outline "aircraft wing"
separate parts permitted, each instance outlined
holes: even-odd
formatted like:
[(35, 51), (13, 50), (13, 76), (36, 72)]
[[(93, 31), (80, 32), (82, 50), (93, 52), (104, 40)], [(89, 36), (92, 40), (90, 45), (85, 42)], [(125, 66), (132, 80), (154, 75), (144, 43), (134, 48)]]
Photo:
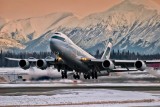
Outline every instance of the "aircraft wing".
[[(115, 67), (112, 71), (111, 69), (111, 72), (118, 72), (133, 71), (137, 71), (137, 68), (136, 70), (135, 65), (136, 61), (139, 61), (137, 60), (113, 60), (112, 58), (111, 62), (112, 61)], [(105, 69), (102, 65), (102, 63), (106, 60), (102, 59), (90, 59), (90, 60), (83, 62), (86, 63), (90, 66), (94, 66), (93, 65), (98, 67), (101, 72), (101, 70), (105, 70)], [(142, 61), (148, 66), (151, 64), (160, 64), (160, 60), (140, 60)], [(150, 67), (152, 67), (151, 65)]]
[[(122, 64), (133, 64), (137, 61), (139, 60), (114, 60), (113, 58), (112, 62), (113, 61), (115, 65), (119, 64), (117, 65)], [(147, 64), (153, 64), (160, 63), (160, 60), (141, 60), (143, 61)], [(101, 62), (101, 63), (106, 60), (100, 59), (92, 59), (89, 61), (96, 63), (97, 62)]]
[[(43, 59), (38, 59), (31, 57), (27, 59), (12, 58), (4, 57), (8, 60), (13, 61), (17, 61), (18, 62), (20, 67), (24, 69), (27, 69), (31, 66), (29, 65), (33, 63), (32, 67), (33, 66), (36, 65), (37, 67), (43, 70), (47, 68), (48, 66), (52, 66), (57, 67), (59, 65), (63, 65), (64, 64), (63, 60), (59, 57), (56, 59), (52, 57), (47, 57)], [(28, 67), (23, 67), (23, 66), (27, 66)], [(39, 63), (39, 65), (36, 64)]]
[[(5, 57), (7, 59), (13, 61), (19, 61), (23, 59), (14, 58), (11, 58)], [(34, 59), (36, 58), (32, 59), (25, 59), (23, 60), (28, 60), (30, 62), (35, 62), (39, 59)]]
[[(134, 63), (138, 60), (114, 60), (115, 63)], [(151, 64), (160, 63), (160, 60), (141, 60), (143, 61), (147, 64)]]
[[(35, 62), (39, 59), (33, 58), (27, 58), (29, 59), (24, 59), (22, 60), (26, 60), (30, 62)], [(13, 61), (19, 61), (23, 59), (14, 58), (11, 58), (5, 57), (7, 59)], [(56, 61), (55, 60), (55, 58), (48, 58), (50, 59), (45, 59), (45, 61), (50, 62)]]

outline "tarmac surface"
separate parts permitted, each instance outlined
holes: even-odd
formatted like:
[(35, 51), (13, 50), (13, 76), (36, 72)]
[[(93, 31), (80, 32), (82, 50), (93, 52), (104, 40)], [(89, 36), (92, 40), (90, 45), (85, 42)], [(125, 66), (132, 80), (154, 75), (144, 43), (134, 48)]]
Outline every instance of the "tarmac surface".
[(9, 72), (10, 68), (6, 73), (1, 73), (1, 77), (5, 76), (5, 79), (9, 77), (11, 78), (6, 81), (2, 80), (0, 84), (0, 107), (7, 106), (11, 107), (20, 106), (38, 106), (50, 107), (55, 106), (60, 107), (58, 106), (71, 107), (104, 107), (108, 106), (117, 107), (138, 107), (136, 106), (159, 107), (160, 105), (160, 79), (147, 73), (133, 74), (124, 73), (123, 75), (117, 76), (101, 77), (96, 80), (91, 79), (89, 80), (84, 80), (82, 77), (81, 80), (75, 80), (71, 78), (62, 80), (63, 79), (55, 79), (44, 81), (24, 81), (15, 78), (17, 74), (13, 74)]
[(79, 80), (78, 81), (74, 80), (61, 80), (57, 81), (47, 81), (23, 82), (12, 84), (0, 84), (0, 106), (43, 106), (48, 107), (55, 106), (60, 107), (58, 106), (80, 107), (84, 107), (89, 106), (94, 107), (115, 106), (124, 107), (133, 106), (131, 107), (138, 106), (149, 106), (151, 107), (156, 106), (160, 106), (160, 84), (158, 83), (112, 83), (96, 82), (92, 83), (91, 81), (84, 82)]
[(55, 90), (64, 89), (112, 89), (116, 90), (133, 91), (160, 91), (160, 84), (158, 83), (126, 83), (91, 83), (93, 84), (89, 83), (37, 83), (28, 83), (26, 84), (1, 84), (0, 87), (0, 94), (3, 95), (8, 94), (6, 93), (10, 93), (23, 92), (21, 93), (28, 92), (42, 92)]

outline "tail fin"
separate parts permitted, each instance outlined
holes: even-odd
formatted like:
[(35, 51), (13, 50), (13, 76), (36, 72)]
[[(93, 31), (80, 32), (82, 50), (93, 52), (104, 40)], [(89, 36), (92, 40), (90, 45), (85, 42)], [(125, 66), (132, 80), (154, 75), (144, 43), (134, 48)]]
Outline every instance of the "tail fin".
[[(108, 44), (108, 45), (105, 50), (101, 58), (102, 59), (109, 59), (110, 57), (111, 50), (112, 46), (112, 42), (110, 40)], [(106, 44), (106, 43), (105, 42), (105, 44)]]

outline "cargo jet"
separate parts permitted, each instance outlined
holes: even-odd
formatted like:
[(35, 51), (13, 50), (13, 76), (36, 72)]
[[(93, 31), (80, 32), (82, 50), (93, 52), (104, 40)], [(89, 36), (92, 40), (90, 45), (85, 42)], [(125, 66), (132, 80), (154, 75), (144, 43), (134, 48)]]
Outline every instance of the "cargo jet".
[(53, 55), (54, 53), (55, 58), (51, 57), (48, 57), (44, 59), (36, 59), (34, 58), (24, 59), (6, 58), (9, 60), (19, 61), (19, 66), (23, 69), (29, 69), (31, 65), (31, 63), (35, 63), (37, 67), (43, 70), (44, 70), (48, 67), (53, 66), (60, 72), (61, 70), (61, 74), (62, 78), (67, 78), (67, 72), (69, 71), (73, 71), (74, 73), (73, 77), (75, 78), (73, 79), (80, 79), (80, 74), (84, 74), (83, 75), (85, 79), (91, 79), (89, 78), (96, 79), (97, 79), (97, 76), (101, 74), (106, 73), (109, 75), (110, 72), (121, 72), (136, 71), (140, 70), (142, 71), (146, 69), (147, 67), (151, 67), (152, 64), (156, 63), (160, 63), (160, 60), (118, 60), (110, 59), (110, 54), (112, 46), (111, 40), (108, 44), (108, 46), (106, 43), (106, 48), (101, 58), (102, 59), (97, 59), (78, 46), (69, 38), (64, 34), (60, 32), (56, 32), (58, 33), (52, 33), (52, 36), (49, 41), (50, 41), (50, 48)]

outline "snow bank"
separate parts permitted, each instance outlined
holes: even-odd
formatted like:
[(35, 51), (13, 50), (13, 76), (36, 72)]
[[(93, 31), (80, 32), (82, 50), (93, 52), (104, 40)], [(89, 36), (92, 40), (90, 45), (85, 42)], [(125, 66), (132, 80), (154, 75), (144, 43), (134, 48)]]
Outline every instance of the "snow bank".
[[(21, 95), (23, 96), (0, 96), (0, 104), (1, 106), (18, 105), (33, 105), (31, 106), (38, 105), (43, 105), (41, 106), (48, 105), (71, 105), (78, 105), (103, 104), (110, 104), (108, 105), (115, 104), (120, 104), (138, 103), (152, 103), (156, 102), (157, 103), (159, 99), (157, 99), (159, 98), (151, 95), (152, 94), (140, 92), (122, 91), (115, 90), (97, 89), (93, 89), (87, 90), (89, 89), (80, 90), (78, 89), (74, 90), (70, 89), (68, 90), (62, 90), (50, 91), (50, 96), (43, 95), (35, 96)], [(160, 105), (160, 102), (159, 103)]]

